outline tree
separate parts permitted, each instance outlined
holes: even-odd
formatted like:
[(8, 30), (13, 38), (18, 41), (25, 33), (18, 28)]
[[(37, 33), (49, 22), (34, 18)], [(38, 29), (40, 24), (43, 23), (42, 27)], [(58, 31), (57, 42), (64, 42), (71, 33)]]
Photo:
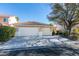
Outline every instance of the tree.
[(19, 20), (19, 18), (17, 16), (15, 17), (18, 22)]
[(65, 26), (64, 27), (67, 31), (68, 32), (68, 36), (70, 36), (71, 32), (71, 30), (73, 27), (74, 26), (78, 24), (79, 24), (79, 4), (77, 3), (63, 3), (61, 4), (58, 3), (54, 4), (50, 4), (52, 11), (48, 16), (48, 19), (51, 21), (55, 20), (56, 21), (60, 24)]

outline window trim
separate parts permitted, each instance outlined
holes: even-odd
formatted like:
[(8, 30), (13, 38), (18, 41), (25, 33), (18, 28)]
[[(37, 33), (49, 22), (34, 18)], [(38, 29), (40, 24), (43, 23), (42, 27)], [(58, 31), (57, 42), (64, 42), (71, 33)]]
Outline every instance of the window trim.
[(8, 22), (8, 18), (3, 18), (3, 22)]

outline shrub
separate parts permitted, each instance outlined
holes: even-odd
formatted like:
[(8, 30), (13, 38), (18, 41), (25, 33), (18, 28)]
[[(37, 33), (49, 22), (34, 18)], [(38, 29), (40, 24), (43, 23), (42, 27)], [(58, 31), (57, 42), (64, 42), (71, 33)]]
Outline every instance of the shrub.
[(57, 31), (55, 30), (53, 30), (52, 33), (52, 35), (57, 35)]
[(78, 40), (79, 38), (79, 28), (75, 28), (74, 30), (73, 28), (72, 34), (73, 40)]
[(68, 32), (66, 31), (57, 31), (56, 35), (59, 35), (63, 37), (68, 37)]
[(57, 31), (58, 36), (59, 35), (62, 35), (67, 36), (68, 34), (68, 32), (64, 31)]
[(73, 33), (72, 34), (71, 38), (72, 36), (72, 40), (78, 40), (79, 38), (79, 34)]
[(16, 29), (14, 27), (4, 26), (0, 28), (0, 41), (6, 41), (13, 37), (15, 35)]

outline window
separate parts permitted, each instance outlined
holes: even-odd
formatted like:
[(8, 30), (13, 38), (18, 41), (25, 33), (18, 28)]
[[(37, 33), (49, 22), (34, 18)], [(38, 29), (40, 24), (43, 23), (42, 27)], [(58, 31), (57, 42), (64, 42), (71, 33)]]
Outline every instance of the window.
[(3, 21), (4, 22), (8, 22), (8, 18), (4, 18)]

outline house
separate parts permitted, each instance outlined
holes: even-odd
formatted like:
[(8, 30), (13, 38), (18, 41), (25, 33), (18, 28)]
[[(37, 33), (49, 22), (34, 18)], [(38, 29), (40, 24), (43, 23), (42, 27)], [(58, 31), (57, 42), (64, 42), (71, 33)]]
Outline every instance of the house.
[(4, 26), (13, 26), (13, 24), (18, 22), (17, 18), (15, 17), (17, 16), (10, 16), (0, 15), (0, 24), (2, 24)]
[(30, 21), (31, 22), (26, 22), (20, 23), (16, 25), (14, 25), (18, 28), (16, 36), (22, 36), (35, 35), (52, 35), (52, 33), (50, 29), (50, 25), (38, 22)]
[(15, 25), (17, 29), (16, 37), (17, 36), (22, 36), (35, 35), (52, 35), (52, 32), (54, 27), (51, 25), (38, 22), (32, 21), (28, 22), (24, 22), (16, 24)]

